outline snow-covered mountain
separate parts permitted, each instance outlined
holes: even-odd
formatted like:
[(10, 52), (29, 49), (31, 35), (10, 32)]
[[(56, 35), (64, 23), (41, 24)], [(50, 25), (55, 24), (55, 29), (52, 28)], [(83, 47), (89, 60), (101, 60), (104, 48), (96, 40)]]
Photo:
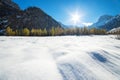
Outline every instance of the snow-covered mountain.
[(109, 15), (108, 15), (104, 15), (100, 17), (97, 22), (90, 26), (91, 27), (95, 27), (96, 28), (105, 24), (114, 17)]
[(103, 28), (107, 30), (110, 30), (114, 28), (120, 27), (120, 14), (115, 16), (105, 24), (104, 25), (99, 27), (99, 28)]
[(95, 28), (105, 29), (109, 31), (110, 30), (114, 28), (116, 28), (120, 26), (120, 14), (115, 16), (105, 15), (100, 17), (98, 21), (99, 22), (97, 22), (90, 26), (90, 28), (96, 27)]

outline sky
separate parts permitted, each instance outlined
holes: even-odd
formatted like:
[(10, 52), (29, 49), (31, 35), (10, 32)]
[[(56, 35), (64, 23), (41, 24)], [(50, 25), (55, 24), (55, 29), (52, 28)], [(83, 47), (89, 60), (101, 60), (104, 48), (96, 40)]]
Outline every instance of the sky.
[(118, 14), (120, 14), (120, 0), (12, 0), (20, 6), (20, 8), (24, 10), (25, 9), (31, 6), (35, 6), (40, 8), (45, 12), (56, 20), (66, 25), (78, 25), (78, 26), (83, 24), (85, 25), (89, 25), (96, 22), (100, 16), (105, 15), (110, 15), (114, 16)]

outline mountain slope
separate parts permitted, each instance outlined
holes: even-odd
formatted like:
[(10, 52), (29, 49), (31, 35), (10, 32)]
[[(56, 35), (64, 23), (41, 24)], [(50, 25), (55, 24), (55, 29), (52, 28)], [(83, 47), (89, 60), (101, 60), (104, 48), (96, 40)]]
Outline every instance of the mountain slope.
[(12, 16), (13, 18), (13, 16), (18, 14), (20, 11), (21, 13), (21, 11), (18, 5), (10, 0), (0, 0), (0, 35), (4, 35), (6, 27), (10, 25), (12, 22), (8, 19), (12, 19), (13, 20)]
[(97, 22), (90, 26), (90, 28), (94, 28), (92, 27), (103, 29), (110, 30), (114, 28), (120, 27), (120, 15), (112, 16), (108, 15), (104, 15), (100, 17), (98, 21), (99, 22)]
[(114, 28), (120, 27), (120, 15), (117, 15), (115, 16), (105, 24), (101, 26), (99, 26), (99, 28), (103, 28), (107, 30), (110, 30)]
[[(26, 26), (27, 24), (26, 28), (28, 25), (31, 29), (34, 25), (34, 28), (43, 28), (41, 29), (45, 28), (50, 29), (53, 27), (58, 27), (59, 26), (60, 28), (60, 24), (50, 16), (48, 15), (39, 8), (35, 7), (30, 7), (24, 11), (26, 15), (25, 15), (23, 20), (26, 22), (24, 22)], [(32, 22), (29, 24), (27, 23)]]
[(96, 27), (96, 28), (105, 24), (111, 19), (114, 17), (109, 15), (108, 15), (104, 15), (100, 17), (97, 22), (90, 26), (92, 27)]
[(55, 20), (50, 16), (48, 15), (43, 11), (39, 8), (35, 7), (30, 7), (24, 10), (21, 10), (18, 5), (10, 0), (1, 0), (0, 3), (0, 31), (4, 31), (8, 25), (9, 26), (14, 30), (17, 29), (21, 29), (26, 27), (30, 29), (35, 28), (39, 28), (43, 29), (46, 28), (48, 30), (52, 28), (53, 27), (59, 27), (57, 26), (61, 27), (61, 25)]
[(0, 3), (0, 17), (4, 17), (9, 16), (14, 14), (15, 16), (16, 12), (17, 14), (20, 9), (18, 5), (10, 0), (1, 0)]

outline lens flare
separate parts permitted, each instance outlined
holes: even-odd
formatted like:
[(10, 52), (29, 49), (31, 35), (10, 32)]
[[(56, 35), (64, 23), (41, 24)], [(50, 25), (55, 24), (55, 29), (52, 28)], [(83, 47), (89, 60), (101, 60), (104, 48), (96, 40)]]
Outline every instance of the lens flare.
[(74, 25), (79, 25), (81, 22), (81, 18), (82, 16), (80, 12), (78, 11), (80, 10), (77, 10), (73, 11), (69, 13), (70, 19), (70, 23), (72, 23)]

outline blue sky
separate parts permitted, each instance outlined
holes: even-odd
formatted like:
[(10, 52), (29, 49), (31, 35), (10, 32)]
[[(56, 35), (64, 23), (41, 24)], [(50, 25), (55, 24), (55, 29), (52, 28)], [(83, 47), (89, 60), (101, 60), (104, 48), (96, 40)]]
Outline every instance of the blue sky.
[(15, 2), (19, 5), (21, 9), (25, 9), (29, 7), (30, 6), (35, 6), (40, 8), (45, 12), (51, 16), (58, 21), (64, 23), (62, 24), (71, 25), (74, 23), (70, 22), (71, 16), (70, 14), (74, 15), (76, 10), (78, 12), (80, 17), (80, 22), (76, 25), (79, 25), (83, 23), (92, 23), (96, 22), (101, 15), (105, 15), (106, 14), (115, 16), (114, 15), (120, 14), (120, 0), (12, 0)]

